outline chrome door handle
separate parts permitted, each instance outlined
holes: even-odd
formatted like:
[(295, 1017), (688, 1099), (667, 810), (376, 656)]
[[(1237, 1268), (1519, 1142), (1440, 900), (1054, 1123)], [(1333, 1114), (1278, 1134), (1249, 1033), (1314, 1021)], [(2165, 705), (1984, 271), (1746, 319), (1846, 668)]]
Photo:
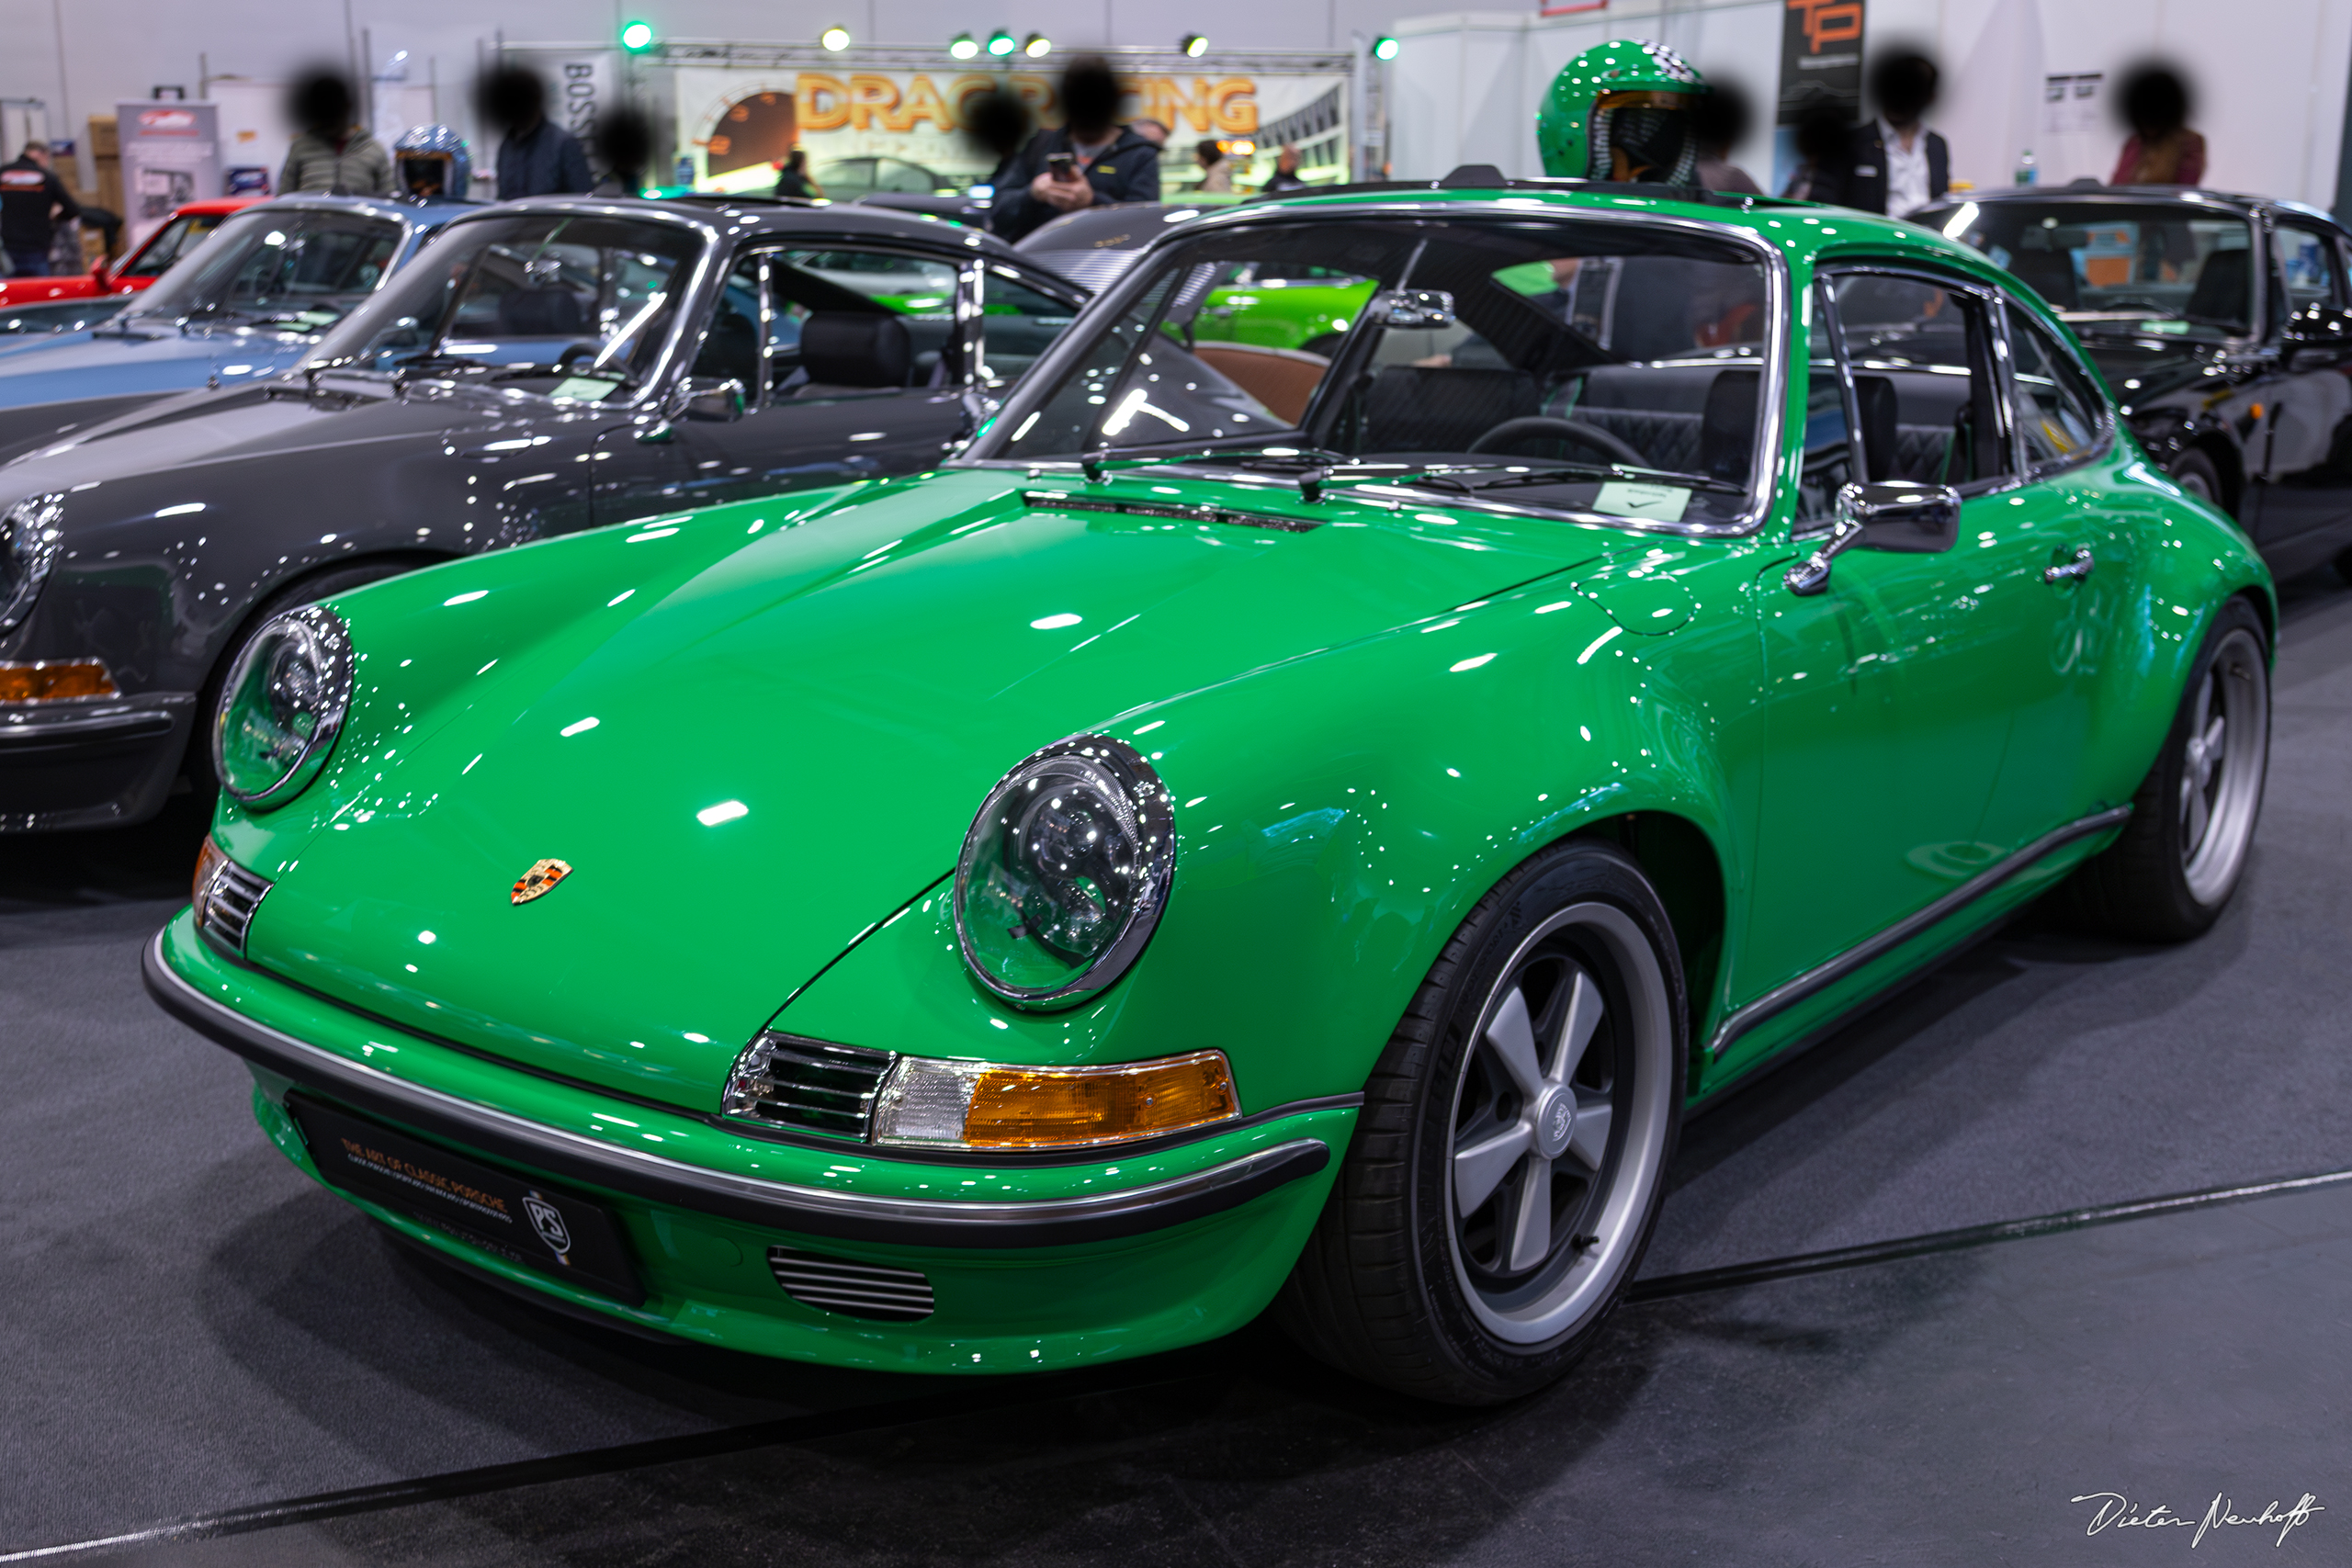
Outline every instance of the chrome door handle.
[(2055, 584), (2064, 581), (2086, 579), (2096, 568), (2096, 558), (2089, 547), (2077, 547), (2073, 559), (2065, 564), (2052, 566), (2044, 571), (2045, 583)]

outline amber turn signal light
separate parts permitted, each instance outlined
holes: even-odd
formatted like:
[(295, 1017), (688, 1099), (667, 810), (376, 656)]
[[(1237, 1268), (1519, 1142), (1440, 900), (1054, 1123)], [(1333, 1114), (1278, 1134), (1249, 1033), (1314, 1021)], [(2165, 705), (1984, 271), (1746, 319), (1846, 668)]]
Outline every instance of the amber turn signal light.
[(1221, 1051), (1206, 1050), (1146, 1062), (1096, 1067), (1046, 1068), (902, 1057), (877, 1107), (874, 1139), (878, 1144), (1003, 1149), (1083, 1146), (1125, 1142), (1206, 1126), (1238, 1115), (1238, 1101), (1228, 1065)]
[(118, 691), (103, 663), (93, 660), (23, 662), (0, 662), (0, 702), (29, 703), (115, 695)]

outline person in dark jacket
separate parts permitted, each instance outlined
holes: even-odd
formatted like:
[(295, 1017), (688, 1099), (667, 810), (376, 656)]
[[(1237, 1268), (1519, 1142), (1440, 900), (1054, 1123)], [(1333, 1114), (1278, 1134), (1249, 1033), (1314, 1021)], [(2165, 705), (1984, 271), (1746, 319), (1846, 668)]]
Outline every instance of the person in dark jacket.
[(1063, 77), (1061, 97), (1067, 122), (1063, 129), (1039, 132), (1001, 169), (990, 226), (1001, 238), (1015, 242), (1055, 217), (1097, 204), (1158, 201), (1160, 194), (1159, 151), (1148, 140), (1115, 120), (1122, 90), (1106, 60), (1084, 55), (1072, 62)]
[(1939, 68), (1923, 55), (1903, 52), (1882, 59), (1872, 72), (1871, 89), (1880, 111), (1876, 118), (1849, 131), (1844, 147), (1816, 174), (1808, 194), (1813, 200), (1901, 218), (1945, 195), (1949, 188), (1949, 148), (1943, 138), (1924, 127), (1924, 115), (1935, 101), (1939, 85)]
[(583, 148), (576, 137), (546, 118), (546, 85), (536, 73), (518, 66), (506, 66), (489, 73), (478, 90), (479, 107), (484, 118), (505, 131), (496, 156), (497, 196), (502, 201), (538, 195), (591, 193), (595, 183)]
[(780, 169), (775, 194), (779, 198), (812, 199), (821, 197), (824, 192), (808, 173), (808, 155), (805, 149), (794, 148), (788, 154)]
[(1308, 183), (1299, 174), (1300, 155), (1295, 146), (1285, 143), (1279, 148), (1275, 168), (1261, 188), (1262, 193), (1268, 194), (1307, 188)]
[(13, 273), (21, 276), (45, 276), (51, 274), (50, 254), (58, 220), (79, 218), (82, 209), (51, 169), (48, 149), (39, 142), (28, 142), (17, 159), (0, 168), (0, 248), (5, 250)]
[(302, 129), (293, 140), (278, 177), (277, 194), (322, 193), (354, 195), (388, 195), (395, 193), (392, 159), (380, 141), (368, 129), (355, 123), (354, 99), (348, 84), (332, 73), (314, 73), (297, 84), (288, 98), (288, 113)]

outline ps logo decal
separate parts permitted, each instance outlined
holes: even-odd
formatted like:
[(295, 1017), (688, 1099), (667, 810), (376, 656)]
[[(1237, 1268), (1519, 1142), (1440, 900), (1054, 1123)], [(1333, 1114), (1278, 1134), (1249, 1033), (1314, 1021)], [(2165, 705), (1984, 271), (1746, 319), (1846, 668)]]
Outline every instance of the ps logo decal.
[(518, 906), (542, 897), (573, 870), (568, 863), (559, 859), (544, 859), (537, 862), (512, 886), (510, 902)]

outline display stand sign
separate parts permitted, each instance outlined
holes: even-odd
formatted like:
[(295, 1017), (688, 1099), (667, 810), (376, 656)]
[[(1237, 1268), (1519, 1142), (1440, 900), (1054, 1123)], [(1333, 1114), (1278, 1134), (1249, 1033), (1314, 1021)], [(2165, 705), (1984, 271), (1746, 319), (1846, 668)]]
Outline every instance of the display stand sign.
[(119, 102), (117, 108), (119, 157), (126, 223), (125, 243), (132, 250), (163, 225), (179, 205), (201, 197), (218, 197), (223, 189), (217, 105), (208, 102), (133, 100)]
[(1783, 38), (1775, 118), (1773, 190), (1785, 190), (1800, 162), (1794, 128), (1801, 122), (1824, 114), (1848, 124), (1859, 120), (1862, 105), (1862, 66), (1865, 23), (1865, 0), (1783, 0)]

